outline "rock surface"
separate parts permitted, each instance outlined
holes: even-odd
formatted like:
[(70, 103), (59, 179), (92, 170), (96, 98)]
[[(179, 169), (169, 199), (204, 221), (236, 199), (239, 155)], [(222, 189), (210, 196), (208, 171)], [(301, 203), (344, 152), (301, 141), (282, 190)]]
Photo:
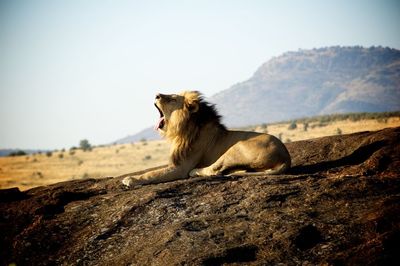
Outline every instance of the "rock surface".
[(271, 264), (294, 265), (361, 265), (389, 265), (400, 259), (399, 241), (400, 237), (400, 128), (292, 142), (287, 145), (293, 160), (293, 167), (289, 174), (276, 176), (245, 176), (198, 178), (128, 189), (123, 187), (118, 178), (92, 179), (65, 182), (21, 192), (17, 189), (0, 190), (0, 196), (1, 264), (34, 265), (237, 265), (242, 263), (248, 265), (267, 265)]

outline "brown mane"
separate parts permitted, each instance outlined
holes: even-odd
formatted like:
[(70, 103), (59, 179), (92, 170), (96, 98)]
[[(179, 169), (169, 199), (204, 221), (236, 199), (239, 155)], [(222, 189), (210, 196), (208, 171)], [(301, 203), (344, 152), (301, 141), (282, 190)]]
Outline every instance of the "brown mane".
[[(173, 119), (172, 116), (168, 124), (168, 128), (165, 135), (172, 143), (171, 160), (174, 165), (179, 165), (187, 156), (192, 149), (192, 145), (198, 138), (201, 130), (205, 125), (211, 123), (222, 129), (226, 129), (224, 125), (220, 121), (221, 117), (217, 112), (214, 105), (207, 103), (199, 92), (196, 91), (192, 92), (185, 92), (181, 95), (185, 97), (185, 104), (184, 109), (176, 110)], [(191, 112), (192, 108), (198, 108), (197, 111)]]

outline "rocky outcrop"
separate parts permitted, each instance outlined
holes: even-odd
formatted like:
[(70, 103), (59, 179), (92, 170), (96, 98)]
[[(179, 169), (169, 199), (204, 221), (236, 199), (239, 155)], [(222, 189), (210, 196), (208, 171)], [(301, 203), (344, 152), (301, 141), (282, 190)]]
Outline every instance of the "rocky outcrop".
[(399, 261), (400, 217), (400, 147), (399, 142), (400, 128), (300, 141), (287, 144), (293, 159), (293, 167), (289, 174), (276, 176), (223, 176), (191, 179), (127, 189), (123, 187), (117, 178), (91, 179), (65, 182), (21, 192), (17, 189), (0, 190), (1, 263), (21, 265), (219, 265), (227, 264), (266, 265), (272, 264), (293, 265), (355, 265), (388, 265)]

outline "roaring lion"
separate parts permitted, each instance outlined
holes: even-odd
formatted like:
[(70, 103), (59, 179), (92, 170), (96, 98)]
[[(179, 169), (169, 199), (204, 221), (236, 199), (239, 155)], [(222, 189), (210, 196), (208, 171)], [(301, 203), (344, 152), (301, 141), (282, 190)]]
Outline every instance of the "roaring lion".
[(136, 176), (128, 176), (121, 181), (127, 186), (165, 182), (197, 176), (208, 176), (230, 174), (241, 172), (253, 172), (250, 174), (281, 174), (290, 168), (291, 158), (284, 144), (278, 139), (271, 135), (253, 132), (237, 131), (228, 130), (220, 121), (220, 117), (214, 107), (205, 101), (198, 91), (187, 91), (180, 94), (165, 95), (157, 94), (155, 100), (155, 105), (161, 116), (155, 128), (167, 139), (171, 142), (170, 165)]

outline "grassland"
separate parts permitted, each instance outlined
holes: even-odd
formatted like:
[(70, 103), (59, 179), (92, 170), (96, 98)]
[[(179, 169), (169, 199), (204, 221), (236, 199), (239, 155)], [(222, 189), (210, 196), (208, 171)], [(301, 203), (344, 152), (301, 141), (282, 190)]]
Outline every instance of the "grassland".
[[(91, 151), (73, 150), (23, 156), (7, 157), (0, 157), (0, 189), (18, 187), (23, 190), (38, 186), (64, 181), (91, 177), (98, 178), (110, 176), (116, 176), (168, 163), (169, 145), (164, 141), (143, 141), (136, 143), (93, 148)], [(289, 122), (266, 125), (260, 125), (243, 129), (265, 132), (279, 137), (282, 141), (287, 142), (338, 134), (345, 134), (362, 131), (372, 131), (390, 127), (400, 127), (400, 115), (385, 117), (346, 117), (342, 116), (334, 118), (328, 116), (311, 119), (305, 119)]]

